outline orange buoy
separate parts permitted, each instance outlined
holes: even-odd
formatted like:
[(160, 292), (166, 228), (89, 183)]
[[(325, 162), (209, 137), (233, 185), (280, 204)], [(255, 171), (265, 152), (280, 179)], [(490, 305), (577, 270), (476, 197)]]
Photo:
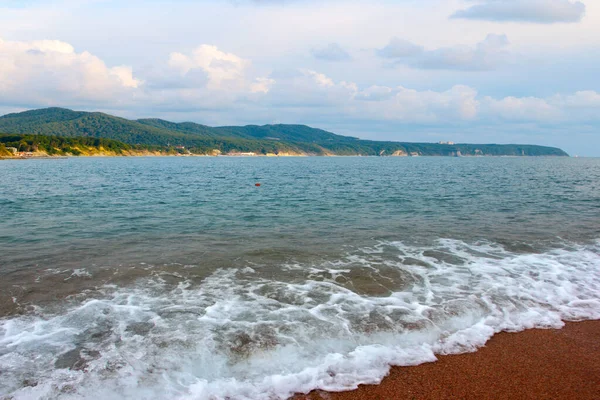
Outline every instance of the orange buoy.
[(255, 183), (256, 188), (257, 187), (260, 187), (262, 185), (259, 183)]

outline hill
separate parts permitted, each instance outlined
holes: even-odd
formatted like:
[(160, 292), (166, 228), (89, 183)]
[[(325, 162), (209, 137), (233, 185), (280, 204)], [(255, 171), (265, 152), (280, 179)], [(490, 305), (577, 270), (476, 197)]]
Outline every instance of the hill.
[(479, 155), (502, 156), (568, 156), (565, 152), (557, 148), (531, 145), (459, 144), (417, 143), (361, 140), (356, 138), (338, 135), (333, 133), (303, 125), (263, 125), (211, 127), (190, 122), (176, 123), (159, 119), (130, 120), (98, 112), (82, 112), (59, 108), (49, 108), (10, 114), (0, 117), (0, 132), (7, 134), (84, 138), (109, 139), (131, 146), (144, 146), (169, 151), (169, 149), (185, 147), (189, 152), (198, 154), (231, 153), (332, 155), (397, 155), (442, 156), (475, 156)]

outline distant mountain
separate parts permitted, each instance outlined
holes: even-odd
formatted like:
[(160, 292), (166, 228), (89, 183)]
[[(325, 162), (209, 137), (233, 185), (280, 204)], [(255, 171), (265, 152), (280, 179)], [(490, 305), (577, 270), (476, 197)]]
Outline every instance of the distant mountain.
[(252, 152), (258, 154), (358, 155), (461, 156), (492, 155), (497, 156), (568, 156), (565, 152), (558, 148), (529, 145), (502, 145), (414, 143), (360, 140), (356, 138), (343, 136), (302, 125), (227, 126), (223, 127), (211, 127), (190, 122), (176, 123), (158, 119), (130, 120), (98, 112), (82, 112), (59, 108), (48, 108), (11, 114), (0, 117), (0, 133), (8, 134), (35, 135), (67, 137), (85, 137), (109, 139), (131, 145), (166, 149), (184, 147), (192, 153), (203, 154)]

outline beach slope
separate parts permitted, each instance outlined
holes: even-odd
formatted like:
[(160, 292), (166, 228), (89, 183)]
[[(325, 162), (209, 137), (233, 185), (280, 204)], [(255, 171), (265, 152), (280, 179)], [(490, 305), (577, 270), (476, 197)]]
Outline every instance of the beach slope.
[(600, 399), (600, 321), (586, 321), (568, 324), (561, 330), (529, 330), (518, 333), (501, 333), (494, 336), (485, 346), (475, 353), (456, 355), (440, 356), (438, 361), (413, 367), (394, 367), (380, 385), (363, 385), (353, 392), (331, 393), (315, 391), (307, 395), (298, 395), (294, 400), (351, 400), (429, 399)]

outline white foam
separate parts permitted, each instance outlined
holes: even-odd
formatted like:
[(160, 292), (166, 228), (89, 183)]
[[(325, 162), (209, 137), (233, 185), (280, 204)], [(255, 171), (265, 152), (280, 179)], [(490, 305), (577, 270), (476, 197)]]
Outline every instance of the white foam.
[[(284, 274), (296, 274), (293, 279), (275, 279), (261, 272), (260, 267), (220, 270), (198, 285), (185, 281), (170, 287), (158, 274), (131, 287), (105, 286), (101, 297), (67, 305), (58, 315), (39, 310), (34, 314), (0, 319), (0, 395), (20, 399), (59, 398), (71, 399), (142, 398), (215, 399), (284, 399), (296, 392), (307, 392), (316, 388), (333, 391), (351, 389), (362, 383), (377, 383), (387, 374), (390, 365), (414, 365), (435, 360), (435, 355), (474, 351), (498, 331), (516, 331), (536, 327), (561, 327), (564, 320), (600, 319), (600, 242), (590, 246), (572, 245), (538, 254), (516, 254), (492, 243), (467, 244), (456, 240), (440, 240), (436, 245), (426, 248), (390, 242), (349, 254), (346, 259), (315, 265), (283, 265)], [(387, 295), (367, 296), (350, 276), (356, 269), (367, 272), (386, 285), (399, 273), (404, 281)], [(73, 277), (86, 274), (73, 271)]]

